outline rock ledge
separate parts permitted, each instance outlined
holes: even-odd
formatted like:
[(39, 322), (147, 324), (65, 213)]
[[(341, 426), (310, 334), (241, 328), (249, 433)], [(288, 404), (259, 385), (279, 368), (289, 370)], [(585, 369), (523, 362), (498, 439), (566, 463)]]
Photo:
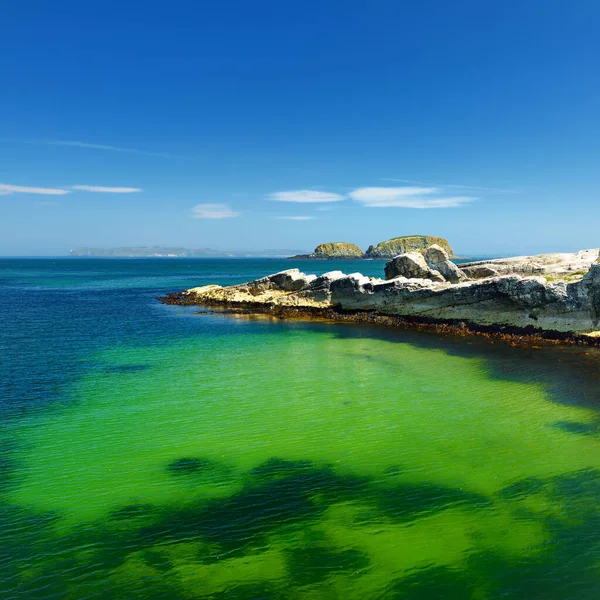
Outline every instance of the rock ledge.
[[(244, 284), (226, 287), (213, 285), (190, 289), (170, 297), (167, 303), (192, 304), (260, 312), (278, 308), (284, 317), (287, 309), (304, 312), (333, 311), (346, 314), (370, 313), (376, 315), (429, 321), (439, 323), (466, 323), (481, 327), (514, 328), (532, 331), (597, 335), (600, 325), (600, 262), (593, 262), (578, 281), (549, 281), (545, 276), (527, 276), (516, 274), (501, 275), (474, 280), (465, 280), (464, 270), (457, 275), (458, 269), (447, 271), (447, 253), (434, 248), (422, 254), (404, 255), (387, 264), (386, 273), (394, 270), (391, 266), (400, 259), (407, 263), (412, 277), (394, 276), (386, 280), (370, 278), (359, 273), (345, 274), (339, 271), (328, 272), (320, 276), (304, 274), (297, 269), (290, 269)], [(440, 270), (433, 270), (430, 265), (436, 265)]]

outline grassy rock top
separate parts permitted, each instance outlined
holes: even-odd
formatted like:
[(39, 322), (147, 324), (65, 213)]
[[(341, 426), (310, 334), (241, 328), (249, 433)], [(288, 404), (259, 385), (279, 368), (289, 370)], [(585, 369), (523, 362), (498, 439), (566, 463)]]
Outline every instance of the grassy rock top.
[(400, 254), (422, 250), (432, 245), (436, 244), (445, 250), (451, 258), (454, 253), (449, 243), (446, 239), (434, 236), (416, 235), (410, 236), (403, 236), (391, 239), (387, 241), (381, 242), (375, 246), (370, 245), (365, 254), (366, 258), (392, 258)]
[(329, 243), (324, 243), (317, 246), (314, 251), (314, 256), (318, 258), (347, 257), (354, 257), (359, 258), (363, 256), (363, 252), (361, 248), (354, 244), (343, 242), (333, 242)]

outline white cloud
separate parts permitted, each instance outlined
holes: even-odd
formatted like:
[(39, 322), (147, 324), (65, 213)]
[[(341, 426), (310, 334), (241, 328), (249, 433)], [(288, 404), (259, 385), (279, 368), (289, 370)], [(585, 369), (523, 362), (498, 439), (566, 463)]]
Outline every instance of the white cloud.
[(344, 196), (338, 194), (327, 192), (312, 190), (295, 190), (291, 191), (284, 191), (272, 193), (269, 197), (272, 200), (282, 202), (309, 203), (319, 203), (336, 202), (344, 200)]
[(193, 218), (206, 219), (220, 219), (236, 217), (241, 214), (232, 210), (231, 211), (230, 207), (224, 204), (214, 204), (208, 203), (206, 204), (201, 204), (195, 205), (192, 209), (192, 214)]
[(4, 195), (8, 195), (14, 193), (27, 193), (31, 194), (54, 195), (64, 195), (69, 193), (69, 190), (50, 188), (43, 188), (33, 187), (19, 186), (4, 184), (0, 184), (0, 194)]
[(77, 141), (44, 140), (43, 140), (37, 141), (25, 141), (26, 144), (47, 145), (73, 147), (88, 149), (95, 149), (126, 153), (167, 158), (178, 158), (180, 157), (165, 153), (159, 153), (130, 148), (126, 148), (109, 145), (89, 143)]
[(319, 211), (332, 211), (333, 209), (333, 208), (329, 206), (324, 206), (326, 207), (317, 207), (316, 210)]
[(407, 183), (440, 187), (443, 188), (453, 188), (495, 192), (502, 193), (508, 193), (512, 194), (517, 193), (515, 190), (494, 188), (479, 186), (465, 185), (449, 184), (427, 183), (419, 181), (404, 179), (386, 178), (382, 178), (383, 181), (392, 181), (402, 183)]
[(350, 197), (368, 207), (398, 207), (420, 209), (449, 208), (460, 206), (475, 199), (468, 196), (438, 196), (443, 190), (433, 187), (375, 187), (359, 188), (349, 193)]
[(76, 185), (71, 188), (75, 190), (94, 192), (107, 193), (127, 193), (142, 192), (143, 190), (139, 188), (121, 187), (106, 187), (100, 186), (80, 185)]
[(312, 220), (316, 217), (310, 216), (276, 216), (275, 218), (279, 220), (288, 220), (301, 221)]

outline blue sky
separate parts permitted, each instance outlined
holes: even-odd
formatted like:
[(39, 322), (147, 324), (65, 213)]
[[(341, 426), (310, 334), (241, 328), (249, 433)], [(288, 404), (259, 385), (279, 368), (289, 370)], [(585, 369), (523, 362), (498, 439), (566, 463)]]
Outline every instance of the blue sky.
[(60, 255), (77, 246), (172, 245), (225, 249), (310, 248), (323, 241), (351, 241), (364, 247), (391, 237), (416, 233), (445, 236), (464, 255), (564, 251), (600, 246), (600, 37), (598, 31), (600, 4), (595, 0), (510, 0), (501, 3), (466, 0), (288, 2), (270, 1), (88, 2), (23, 0), (0, 6), (3, 31), (0, 41), (0, 255)]

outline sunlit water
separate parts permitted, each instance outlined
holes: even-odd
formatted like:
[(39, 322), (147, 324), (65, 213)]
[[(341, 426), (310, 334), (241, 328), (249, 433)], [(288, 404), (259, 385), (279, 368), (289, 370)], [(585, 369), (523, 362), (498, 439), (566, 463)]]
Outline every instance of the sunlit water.
[[(234, 284), (292, 266), (289, 261), (245, 260), (81, 260), (0, 260), (0, 405), (2, 420), (0, 451), (0, 598), (280, 599), (597, 599), (600, 595), (600, 361), (573, 349), (519, 349), (477, 340), (361, 326), (300, 323), (232, 318), (158, 304), (156, 295), (206, 283)], [(314, 273), (335, 268), (380, 276), (383, 262), (308, 263)]]

